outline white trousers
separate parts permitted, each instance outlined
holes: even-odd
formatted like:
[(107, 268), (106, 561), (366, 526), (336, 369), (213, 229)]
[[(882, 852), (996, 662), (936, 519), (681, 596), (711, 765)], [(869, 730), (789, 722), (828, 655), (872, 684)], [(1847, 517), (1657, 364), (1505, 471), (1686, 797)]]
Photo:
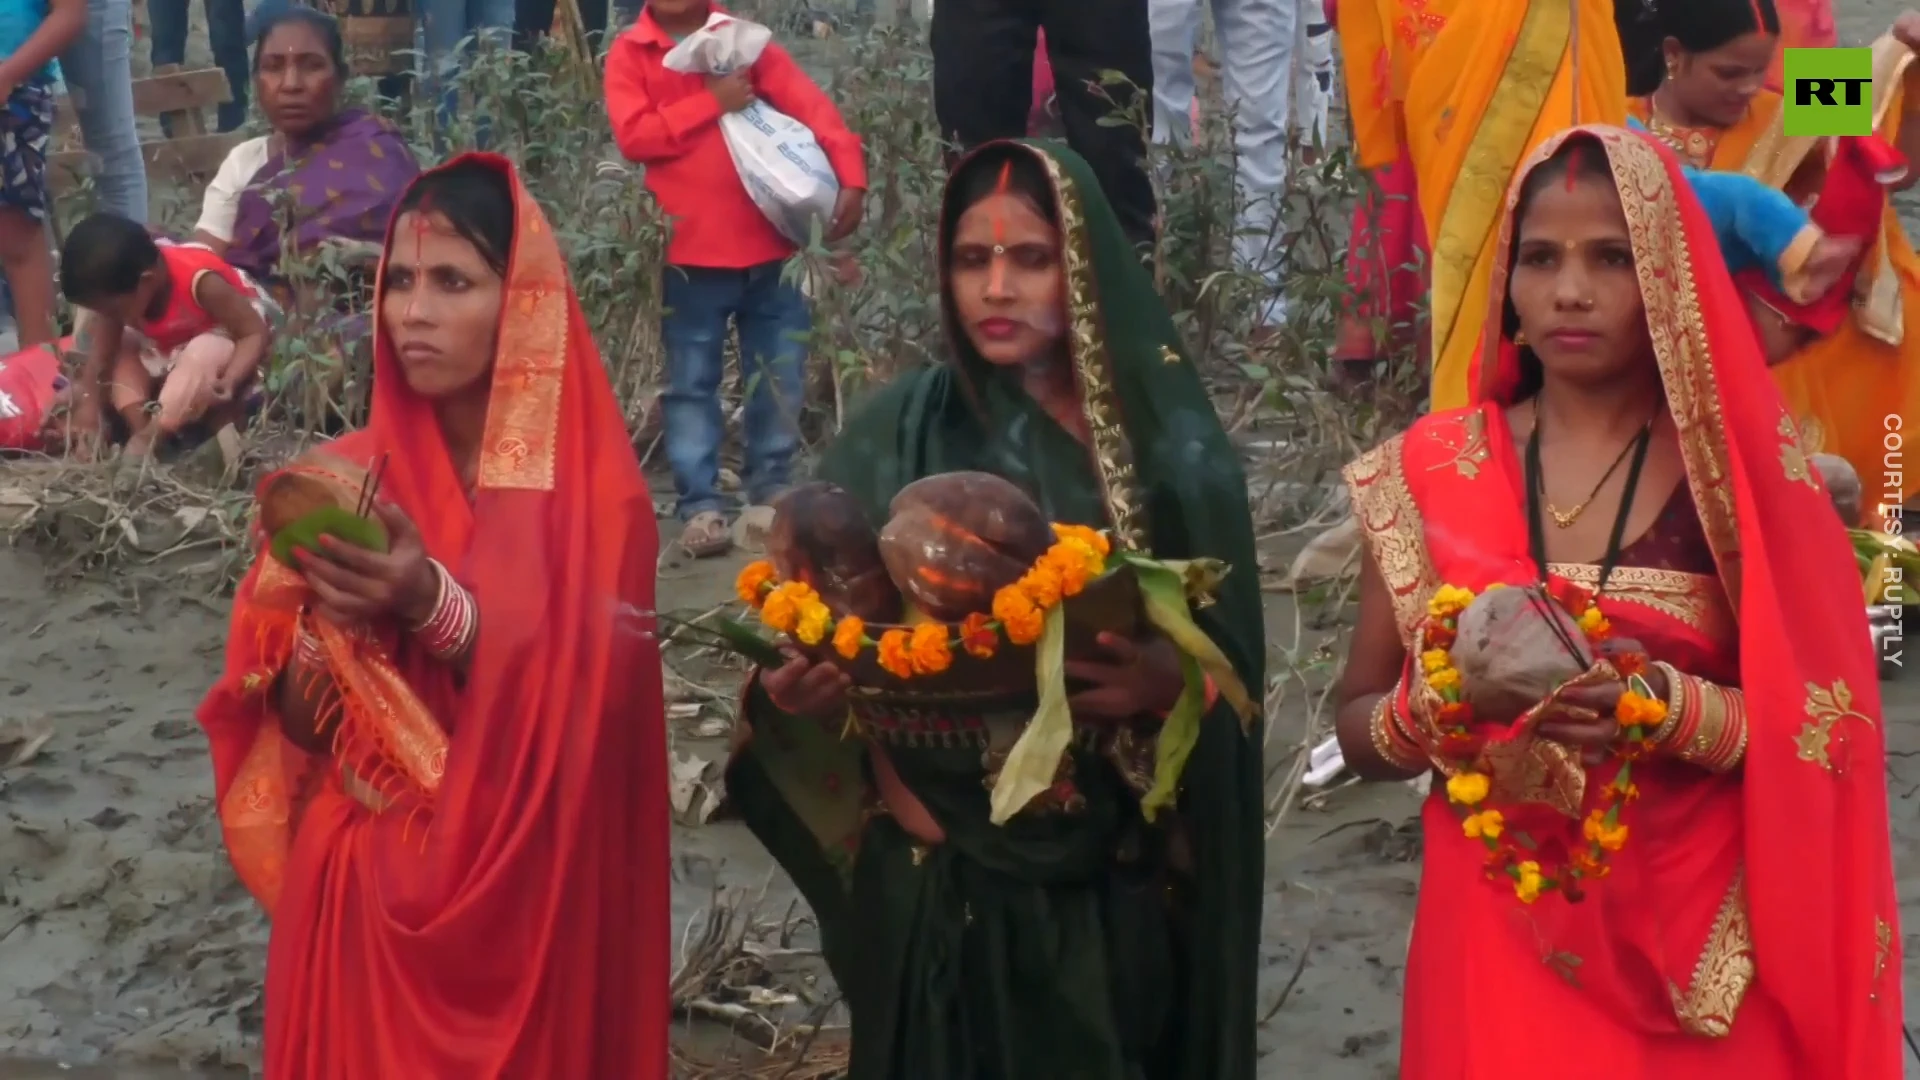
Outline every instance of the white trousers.
[[(1233, 112), (1237, 178), (1242, 207), (1234, 244), (1236, 261), (1244, 268), (1258, 272), (1277, 290), (1280, 285), (1278, 215), (1287, 184), (1292, 95), (1298, 77), (1294, 63), (1302, 32), (1303, 6), (1318, 8), (1320, 0), (1206, 0), (1211, 6), (1221, 55), (1226, 103)], [(1154, 64), (1154, 139), (1162, 143), (1188, 144), (1192, 138), (1190, 116), (1196, 88), (1191, 66), (1201, 23), (1200, 0), (1148, 0)], [(1260, 323), (1284, 323), (1285, 305), (1277, 299), (1261, 314)]]

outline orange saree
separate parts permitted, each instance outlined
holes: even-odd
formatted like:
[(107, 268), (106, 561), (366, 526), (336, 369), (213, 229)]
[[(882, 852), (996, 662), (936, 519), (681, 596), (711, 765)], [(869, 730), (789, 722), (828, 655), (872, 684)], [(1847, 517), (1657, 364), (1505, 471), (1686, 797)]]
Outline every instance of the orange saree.
[[(1903, 504), (1920, 494), (1920, 476), (1887, 461), (1885, 438), (1909, 419), (1920, 419), (1920, 335), (1908, 336), (1906, 313), (1920, 310), (1920, 260), (1894, 207), (1887, 206), (1880, 238), (1854, 283), (1853, 315), (1839, 331), (1813, 342), (1774, 369), (1774, 377), (1810, 449), (1838, 454), (1853, 464), (1872, 503)], [(1779, 96), (1762, 92), (1740, 124), (1719, 132), (1680, 128), (1652, 118), (1644, 100), (1633, 103), (1636, 114), (1669, 145), (1697, 167), (1743, 172), (1801, 199), (1818, 191), (1824, 140), (1785, 136)], [(1889, 36), (1876, 41), (1874, 99), (1878, 134), (1890, 143), (1898, 142), (1914, 54)]]
[(373, 461), (385, 461), (379, 491), (417, 523), (427, 547), (475, 596), (481, 624), (464, 681), (390, 630), (363, 635), (314, 624), (345, 707), (333, 755), (306, 755), (281, 735), (275, 684), (289, 660), (306, 586), (263, 551), (238, 591), (224, 672), (198, 712), (211, 744), (221, 819), (235, 871), (273, 917), (266, 983), (265, 1075), (272, 1080), (364, 1080), (375, 1077), (665, 1077), (669, 1012), (666, 775), (659, 655), (650, 620), (657, 540), (650, 498), (550, 227), (504, 158), (474, 155), (512, 180), (517, 211), (478, 480), (470, 501), (442, 440), (432, 405), (406, 387), (384, 330), (377, 334), (371, 423), (295, 466), (356, 489)]
[[(1614, 630), (1685, 673), (1737, 690), (1749, 733), (1740, 765), (1719, 775), (1669, 758), (1640, 763), (1633, 776), (1639, 795), (1623, 813), (1632, 837), (1581, 902), (1550, 893), (1529, 906), (1484, 875), (1482, 845), (1466, 838), (1438, 783), (1424, 810), (1424, 868), (1407, 974), (1401, 1076), (1418, 1080), (1550, 1075), (1567, 1080), (1734, 1076), (1747, 1080), (1891, 1080), (1901, 1075), (1901, 942), (1892, 876), (1877, 675), (1847, 542), (1801, 447), (1719, 255), (1711, 227), (1670, 155), (1636, 132), (1593, 126), (1548, 141), (1514, 181), (1572, 137), (1601, 144), (1625, 206), (1647, 317), (1687, 473), (1674, 499), (1686, 544), (1630, 543), (1599, 601)], [(1366, 540), (1393, 596), (1396, 621), (1411, 650), (1436, 588), (1538, 581), (1529, 551), (1520, 455), (1506, 421), (1520, 367), (1494, 305), (1475, 382), (1476, 405), (1431, 415), (1349, 466), (1346, 474)], [(1611, 764), (1588, 773), (1560, 746), (1534, 743), (1537, 760), (1566, 763), (1578, 782), (1536, 791), (1573, 828), (1613, 773)], [(1403, 690), (1395, 704), (1404, 725), (1434, 751), (1442, 735)], [(1599, 577), (1594, 566), (1551, 565), (1551, 576), (1592, 587)], [(1505, 297), (1505, 265), (1493, 274), (1492, 295)]]
[(1457, 3), (1441, 18), (1412, 23), (1421, 43), (1412, 58), (1400, 107), (1421, 209), (1431, 244), (1432, 404), (1436, 410), (1468, 404), (1468, 372), (1479, 338), (1505, 188), (1527, 152), (1551, 135), (1576, 122), (1618, 123), (1625, 120), (1625, 66), (1610, 1)]

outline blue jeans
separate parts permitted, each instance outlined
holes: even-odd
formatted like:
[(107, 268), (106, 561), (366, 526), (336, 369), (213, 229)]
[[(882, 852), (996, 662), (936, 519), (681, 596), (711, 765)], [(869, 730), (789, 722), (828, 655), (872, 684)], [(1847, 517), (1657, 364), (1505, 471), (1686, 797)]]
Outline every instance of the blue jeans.
[(745, 387), (745, 485), (750, 503), (762, 504), (788, 486), (793, 459), (799, 447), (798, 419), (804, 391), (802, 374), (811, 322), (807, 301), (797, 286), (783, 280), (781, 261), (739, 269), (670, 266), (666, 273), (662, 330), (669, 384), (663, 398), (664, 442), (678, 497), (677, 515), (684, 521), (706, 510), (724, 512), (734, 505), (718, 491), (719, 455), (726, 428), (719, 393), (724, 371), (724, 354), (730, 317), (738, 329)]
[[(423, 27), (421, 38), (426, 72), (440, 88), (440, 119), (443, 126), (452, 120), (457, 106), (457, 92), (453, 79), (463, 62), (462, 44), (470, 37), (484, 36), (499, 48), (510, 46), (516, 21), (516, 0), (423, 0), (417, 8)], [(483, 148), (486, 134), (484, 128), (476, 134)]]
[[(134, 110), (131, 73), (132, 21), (131, 0), (88, 0), (88, 22), (82, 34), (59, 58), (73, 100), (86, 149), (100, 160), (100, 168), (95, 178), (98, 209), (144, 224), (148, 214), (148, 186)], [(166, 0), (155, 0), (156, 7)]]
[[(220, 106), (218, 112), (218, 131), (225, 132), (237, 130), (246, 120), (250, 76), (244, 0), (203, 0), (207, 21), (211, 49), (215, 62), (226, 74), (233, 100)], [(150, 0), (149, 13), (152, 37), (151, 62), (154, 67), (183, 64), (188, 30), (188, 0)], [(163, 117), (162, 129), (170, 128)]]

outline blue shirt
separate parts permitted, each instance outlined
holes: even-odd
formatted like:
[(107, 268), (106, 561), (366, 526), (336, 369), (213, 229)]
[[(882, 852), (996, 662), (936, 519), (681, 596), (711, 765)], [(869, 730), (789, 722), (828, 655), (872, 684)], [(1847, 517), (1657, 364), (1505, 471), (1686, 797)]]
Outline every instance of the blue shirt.
[[(40, 27), (48, 13), (47, 0), (0, 0), (0, 56), (10, 55), (18, 51)], [(29, 76), (28, 83), (51, 83), (59, 76), (58, 61), (50, 60), (44, 67)]]
[[(1780, 287), (1780, 261), (1793, 241), (1811, 222), (1808, 212), (1781, 192), (1743, 173), (1702, 170), (1683, 164), (1682, 172), (1709, 219), (1731, 274), (1756, 267), (1765, 271), (1776, 287)], [(1636, 119), (1629, 119), (1629, 126), (1641, 131), (1648, 130)]]

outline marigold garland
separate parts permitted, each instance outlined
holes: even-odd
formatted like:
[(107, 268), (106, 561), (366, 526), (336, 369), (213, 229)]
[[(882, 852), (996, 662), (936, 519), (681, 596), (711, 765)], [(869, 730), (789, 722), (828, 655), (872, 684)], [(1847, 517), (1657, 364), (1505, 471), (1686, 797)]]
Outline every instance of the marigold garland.
[(934, 622), (884, 630), (877, 640), (869, 636), (864, 621), (850, 614), (837, 619), (812, 587), (800, 581), (782, 581), (772, 564), (763, 560), (749, 563), (736, 578), (735, 589), (741, 600), (756, 609), (763, 625), (812, 646), (827, 640), (838, 655), (851, 661), (865, 648), (874, 648), (879, 666), (900, 679), (937, 674), (950, 668), (956, 648), (975, 658), (988, 659), (996, 653), (1002, 636), (1014, 645), (1030, 645), (1040, 637), (1047, 612), (1084, 589), (1087, 583), (1104, 574), (1112, 543), (1103, 532), (1082, 525), (1053, 524), (1056, 541), (1018, 581), (995, 592), (990, 613), (972, 612), (957, 624)]
[[(1558, 891), (1574, 903), (1584, 898), (1582, 882), (1606, 877), (1609, 857), (1626, 847), (1630, 829), (1622, 820), (1622, 808), (1639, 796), (1632, 779), (1632, 764), (1653, 751), (1652, 735), (1668, 715), (1666, 703), (1631, 689), (1647, 662), (1643, 655), (1615, 655), (1610, 659), (1629, 684), (1614, 709), (1622, 732), (1612, 751), (1620, 766), (1583, 820), (1578, 838), (1567, 840), (1569, 853), (1563, 865), (1543, 864), (1544, 853), (1533, 839), (1508, 827), (1508, 812), (1485, 805), (1493, 787), (1479, 738), (1472, 733), (1473, 711), (1464, 699), (1461, 676), (1450, 654), (1457, 636), (1459, 615), (1476, 599), (1471, 590), (1444, 584), (1430, 597), (1418, 660), (1425, 680), (1442, 701), (1434, 722), (1441, 738), (1437, 753), (1461, 766), (1445, 783), (1446, 798), (1460, 816), (1463, 834), (1486, 847), (1488, 876), (1509, 880), (1519, 901), (1530, 905), (1545, 893)], [(1607, 639), (1612, 630), (1590, 592), (1558, 583), (1548, 591), (1570, 614), (1595, 647)]]

